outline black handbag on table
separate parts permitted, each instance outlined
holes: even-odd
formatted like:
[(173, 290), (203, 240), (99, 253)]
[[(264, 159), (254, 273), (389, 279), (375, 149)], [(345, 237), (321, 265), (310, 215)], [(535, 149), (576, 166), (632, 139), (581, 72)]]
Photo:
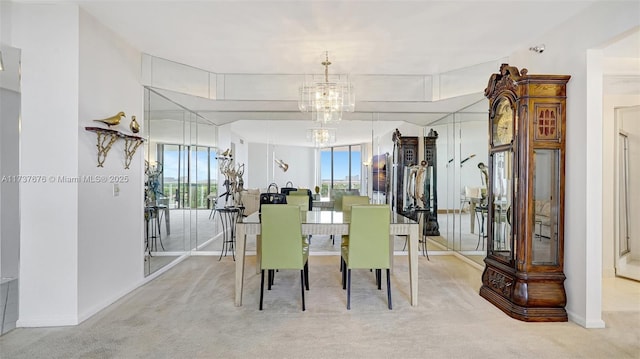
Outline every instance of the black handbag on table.
[(280, 189), (280, 193), (287, 195), (292, 191), (296, 191), (299, 190), (295, 187), (294, 187), (292, 182), (290, 181), (288, 181), (285, 185), (285, 187), (283, 187)]
[[(278, 193), (278, 186), (274, 183), (269, 185), (266, 193), (260, 193), (260, 205), (259, 212), (261, 212), (261, 208), (263, 204), (285, 204), (287, 203), (286, 199), (286, 195), (282, 193)], [(272, 187), (276, 190), (273, 192), (271, 191)]]

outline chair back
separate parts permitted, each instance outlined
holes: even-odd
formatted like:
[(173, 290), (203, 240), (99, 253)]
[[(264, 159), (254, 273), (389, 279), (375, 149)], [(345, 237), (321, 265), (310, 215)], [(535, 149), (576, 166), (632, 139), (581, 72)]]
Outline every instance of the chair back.
[(261, 269), (303, 269), (304, 263), (301, 237), (302, 239), (300, 208), (298, 205), (281, 204), (273, 205), (267, 204), (262, 206), (261, 223)]
[(342, 211), (342, 200), (343, 196), (348, 195), (353, 195), (358, 196), (359, 194), (359, 190), (355, 190), (335, 189), (331, 189), (330, 192), (330, 198), (334, 203), (334, 210), (337, 211)]
[(289, 192), (289, 195), (302, 196), (306, 196), (307, 200), (308, 210), (312, 210), (312, 203), (313, 199), (312, 194), (310, 189), (302, 188), (297, 189), (297, 190)]
[(390, 232), (390, 213), (389, 206), (385, 204), (378, 205), (374, 204), (366, 205), (354, 205), (352, 206), (349, 230), (349, 238), (348, 263), (350, 268), (390, 268), (390, 244), (389, 240)]
[(305, 196), (298, 195), (294, 195), (295, 191), (294, 192), (290, 192), (290, 194), (286, 196), (287, 204), (299, 206), (301, 211), (307, 211), (308, 209), (308, 198), (305, 192)]
[(369, 198), (370, 197), (366, 196), (344, 195), (342, 198), (342, 205), (341, 209), (343, 212), (347, 212), (351, 211), (351, 207), (354, 205), (367, 204), (369, 204)]

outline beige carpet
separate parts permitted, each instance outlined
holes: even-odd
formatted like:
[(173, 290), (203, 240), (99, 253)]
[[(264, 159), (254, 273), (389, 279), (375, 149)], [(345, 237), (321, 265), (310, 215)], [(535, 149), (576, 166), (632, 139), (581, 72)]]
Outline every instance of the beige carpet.
[(354, 272), (352, 310), (346, 311), (346, 296), (340, 285), (338, 256), (312, 256), (310, 260), (310, 289), (307, 293), (307, 312), (300, 312), (299, 272), (279, 271), (273, 291), (265, 291), (265, 309), (258, 312), (259, 276), (255, 274), (253, 257), (249, 258), (243, 308), (233, 307), (233, 282), (234, 264), (230, 259), (218, 262), (216, 257), (192, 257), (83, 323), (74, 327), (17, 329), (0, 338), (0, 357), (7, 358), (415, 358), (640, 358), (640, 306), (633, 310), (605, 313), (606, 329), (588, 330), (571, 323), (525, 323), (509, 318), (478, 295), (480, 272), (452, 256), (432, 256), (430, 261), (420, 256), (419, 307), (409, 306), (408, 280), (406, 256), (396, 256), (396, 269), (392, 276), (393, 310), (387, 310), (385, 290), (378, 291), (374, 284), (374, 275), (367, 271)]

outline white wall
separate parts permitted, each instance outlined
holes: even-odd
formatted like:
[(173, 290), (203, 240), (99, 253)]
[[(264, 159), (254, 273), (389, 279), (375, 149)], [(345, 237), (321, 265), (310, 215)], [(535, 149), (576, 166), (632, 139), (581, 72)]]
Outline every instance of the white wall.
[[(139, 147), (134, 156), (129, 169), (124, 169), (124, 140), (118, 140), (110, 150), (102, 168), (97, 168), (96, 133), (85, 131), (84, 126), (104, 126), (91, 120), (108, 117), (123, 110), (127, 117), (114, 129), (132, 135), (129, 126), (131, 117), (135, 115), (138, 122), (143, 126), (143, 89), (140, 83), (140, 52), (124, 42), (88, 13), (80, 11), (80, 65), (78, 134), (79, 138), (78, 171), (80, 175), (107, 176), (108, 183), (81, 183), (78, 187), (78, 311), (80, 322), (105, 307), (140, 284), (144, 277), (143, 266), (144, 251), (143, 184), (143, 146)], [(119, 197), (113, 194), (115, 181), (119, 187)]]
[[(528, 69), (530, 74), (568, 74), (572, 76), (567, 89), (567, 131), (565, 217), (565, 248), (564, 269), (566, 277), (565, 286), (567, 293), (567, 309), (570, 320), (587, 327), (604, 327), (601, 312), (602, 238), (602, 71), (595, 70), (601, 62), (597, 55), (592, 54), (592, 63), (589, 68), (587, 50), (601, 48), (607, 41), (639, 25), (640, 4), (636, 2), (599, 2), (550, 32), (528, 44), (523, 44), (523, 48), (510, 56), (510, 65)], [(545, 53), (539, 54), (529, 51), (527, 47), (544, 42), (546, 47)]]
[[(141, 284), (143, 279), (143, 234), (142, 149), (136, 154), (129, 170), (124, 170), (123, 140), (119, 140), (112, 147), (102, 168), (97, 168), (96, 134), (85, 131), (84, 126), (101, 126), (90, 120), (107, 117), (123, 110), (128, 116), (137, 115), (142, 124), (142, 89), (139, 82), (140, 54), (114, 36), (96, 21), (71, 4), (31, 4), (13, 3), (11, 20), (11, 45), (22, 49), (22, 116), (20, 142), (20, 174), (46, 176), (47, 183), (21, 183), (20, 213), (21, 247), (20, 280), (20, 316), (18, 326), (74, 325), (83, 320)], [(102, 175), (108, 179), (120, 175), (128, 176), (124, 183), (120, 183), (120, 197), (113, 197), (113, 185), (109, 183), (63, 183), (60, 178), (79, 178), (86, 175)]]
[[(73, 5), (29, 5), (14, 3), (12, 14), (12, 46), (22, 49), (22, 114), (20, 148), (20, 170), (22, 175), (37, 175), (53, 179), (59, 176), (78, 176), (78, 141), (79, 59), (78, 42), (79, 36), (78, 7)], [(45, 183), (25, 183), (20, 185), (20, 222), (21, 240), (20, 277), (20, 318), (17, 326), (67, 325), (78, 323), (78, 185), (71, 183), (57, 183), (52, 180)]]
[[(284, 187), (287, 182), (291, 181), (295, 187), (313, 189), (316, 184), (314, 175), (315, 171), (315, 149), (307, 147), (286, 146), (278, 145), (277, 146), (258, 143), (250, 143), (248, 150), (249, 159), (248, 164), (250, 175), (245, 177), (246, 188), (266, 188), (270, 183), (275, 182), (279, 187)], [(274, 162), (274, 157), (282, 160), (290, 166), (287, 172), (282, 171)]]

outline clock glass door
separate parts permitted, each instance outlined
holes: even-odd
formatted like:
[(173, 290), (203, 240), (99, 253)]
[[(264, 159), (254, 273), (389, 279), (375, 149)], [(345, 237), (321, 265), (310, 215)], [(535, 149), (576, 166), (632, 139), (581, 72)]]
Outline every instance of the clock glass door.
[(534, 149), (534, 177), (533, 186), (534, 206), (532, 236), (532, 264), (537, 265), (557, 265), (559, 249), (558, 236), (560, 217), (559, 219), (560, 197), (560, 183), (559, 179), (560, 167), (560, 155), (559, 150), (551, 149)]
[(511, 218), (510, 217), (513, 212), (512, 206), (513, 200), (513, 189), (514, 157), (513, 152), (507, 150), (493, 153), (493, 167), (491, 186), (491, 196), (489, 216), (490, 225), (492, 226), (491, 251), (493, 255), (507, 261), (512, 259), (513, 249)]

